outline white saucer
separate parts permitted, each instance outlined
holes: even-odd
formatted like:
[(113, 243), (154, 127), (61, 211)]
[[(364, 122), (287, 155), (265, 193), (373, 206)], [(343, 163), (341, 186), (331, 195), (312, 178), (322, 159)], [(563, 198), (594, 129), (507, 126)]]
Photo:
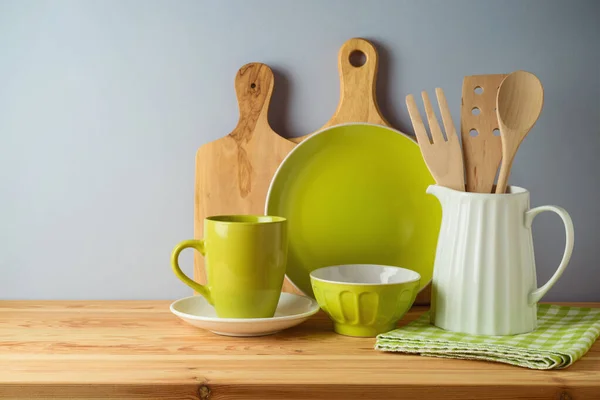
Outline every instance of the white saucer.
[(219, 335), (244, 337), (268, 335), (297, 325), (305, 321), (319, 310), (319, 306), (314, 299), (289, 293), (282, 293), (274, 316), (270, 318), (221, 318), (217, 317), (214, 307), (208, 303), (204, 297), (197, 295), (178, 300), (171, 304), (170, 308), (171, 312), (186, 322), (197, 327), (208, 330)]

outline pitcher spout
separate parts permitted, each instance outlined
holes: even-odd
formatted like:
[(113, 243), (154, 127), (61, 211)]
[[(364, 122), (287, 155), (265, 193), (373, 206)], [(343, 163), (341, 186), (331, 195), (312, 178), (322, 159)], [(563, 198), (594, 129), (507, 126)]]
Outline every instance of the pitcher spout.
[(453, 191), (452, 189), (442, 186), (435, 184), (437, 185), (431, 185), (426, 189), (426, 193), (434, 195), (440, 202), (443, 205), (445, 201), (448, 197)]

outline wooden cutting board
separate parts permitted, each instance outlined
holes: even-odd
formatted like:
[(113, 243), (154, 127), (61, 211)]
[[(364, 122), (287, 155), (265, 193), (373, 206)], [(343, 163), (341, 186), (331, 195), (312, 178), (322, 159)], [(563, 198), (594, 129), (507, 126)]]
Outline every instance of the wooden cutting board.
[[(234, 213), (263, 214), (266, 195), (271, 180), (279, 164), (294, 146), (314, 133), (288, 140), (281, 137), (270, 128), (267, 118), (268, 107), (273, 87), (273, 75), (265, 64), (252, 63), (241, 68), (236, 77), (236, 90), (240, 111), (240, 119), (234, 131), (225, 137), (204, 145), (198, 150), (196, 158), (195, 238), (203, 237), (203, 219), (210, 215)], [(376, 82), (378, 66), (378, 54), (373, 44), (363, 38), (351, 38), (342, 45), (338, 54), (338, 66), (340, 81), (340, 101), (332, 118), (316, 132), (334, 125), (346, 123), (369, 123), (392, 127), (381, 114), (376, 98)], [(194, 274), (197, 281), (205, 284), (204, 259), (196, 252)], [(417, 296), (416, 304), (430, 304), (430, 285)], [(286, 278), (283, 291), (300, 293)]]
[[(230, 134), (199, 147), (196, 157), (194, 237), (203, 238), (203, 219), (208, 216), (223, 214), (264, 214), (264, 207), (266, 196), (271, 179), (279, 165), (296, 144), (275, 133), (268, 123), (268, 109), (274, 85), (274, 75), (267, 65), (259, 63), (250, 63), (240, 68), (235, 78), (235, 87), (239, 109), (239, 119), (236, 127)], [(195, 252), (194, 277), (200, 283), (206, 283), (204, 259), (199, 253)], [(286, 279), (283, 290), (293, 291), (294, 289)]]
[[(352, 38), (345, 42), (340, 49), (338, 55), (338, 67), (340, 82), (340, 100), (337, 108), (331, 119), (317, 131), (307, 135), (290, 139), (296, 143), (299, 143), (313, 134), (331, 126), (347, 123), (369, 123), (392, 127), (382, 115), (377, 102), (376, 91), (376, 81), (378, 69), (378, 55), (374, 46), (367, 40), (360, 38)], [(362, 65), (358, 66), (352, 65), (351, 60), (364, 61)]]
[[(371, 123), (393, 128), (380, 111), (377, 100), (376, 89), (376, 84), (378, 69), (378, 54), (374, 45), (365, 39), (359, 38), (352, 38), (344, 43), (338, 52), (338, 67), (340, 82), (340, 100), (337, 108), (332, 118), (317, 131), (307, 135), (290, 139), (298, 144), (315, 133), (332, 126), (347, 123)], [(415, 301), (417, 305), (430, 305), (431, 291), (431, 285), (428, 285), (417, 297)]]

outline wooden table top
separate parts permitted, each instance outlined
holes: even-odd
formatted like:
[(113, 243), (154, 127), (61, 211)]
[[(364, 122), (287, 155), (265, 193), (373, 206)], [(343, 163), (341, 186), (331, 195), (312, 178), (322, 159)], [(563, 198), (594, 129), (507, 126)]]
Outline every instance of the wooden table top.
[[(80, 398), (141, 399), (343, 399), (436, 399), (449, 398), (472, 399), (511, 399), (520, 398), (574, 400), (600, 399), (600, 341), (579, 361), (565, 370), (539, 371), (490, 362), (441, 359), (374, 351), (375, 338), (350, 338), (333, 333), (331, 323), (322, 312), (299, 326), (271, 336), (252, 338), (221, 337), (188, 325), (169, 312), (169, 301), (0, 301), (0, 400), (41, 398), (62, 399)], [(404, 318), (403, 323), (414, 319), (424, 311), (425, 307), (416, 307)], [(600, 307), (600, 303), (580, 303), (572, 305)]]

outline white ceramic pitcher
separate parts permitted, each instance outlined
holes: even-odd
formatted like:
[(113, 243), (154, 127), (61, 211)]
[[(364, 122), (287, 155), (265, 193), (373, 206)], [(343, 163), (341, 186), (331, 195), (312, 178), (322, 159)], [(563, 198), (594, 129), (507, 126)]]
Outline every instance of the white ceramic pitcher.
[[(508, 335), (529, 332), (537, 327), (537, 303), (556, 282), (564, 271), (571, 256), (574, 240), (573, 226), (570, 216), (564, 209), (554, 206), (543, 206), (530, 209), (530, 196), (527, 190), (512, 185), (505, 194), (488, 194), (461, 192), (437, 185), (432, 185), (426, 191), (438, 198), (442, 206), (442, 221), (438, 240), (432, 285), (431, 323), (446, 330), (466, 333), (492, 335)], [(561, 217), (566, 229), (566, 244), (563, 257), (557, 270), (547, 283), (541, 287), (537, 287), (531, 224), (535, 216), (544, 211), (553, 211)]]

